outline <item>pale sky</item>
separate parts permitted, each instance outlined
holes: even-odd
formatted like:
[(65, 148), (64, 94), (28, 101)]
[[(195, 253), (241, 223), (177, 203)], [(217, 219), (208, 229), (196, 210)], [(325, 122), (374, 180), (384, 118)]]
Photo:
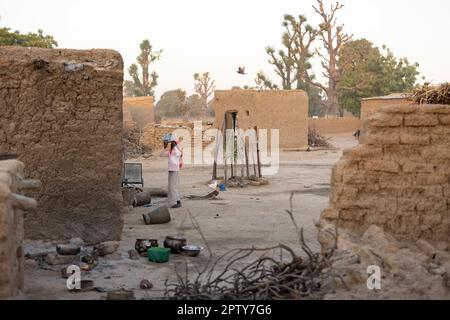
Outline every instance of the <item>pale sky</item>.
[[(279, 47), (283, 28), (281, 24), (284, 13), (307, 15), (309, 23), (316, 25), (319, 20), (312, 7), (316, 0), (163, 0), (130, 0), (126, 1), (106, 0), (0, 0), (0, 26), (23, 32), (34, 31), (40, 28), (55, 37), (61, 48), (89, 49), (94, 48), (110, 48), (121, 52), (125, 63), (125, 71), (139, 53), (139, 43), (147, 37), (156, 49), (163, 49), (162, 59), (152, 67), (160, 76), (156, 94), (157, 98), (167, 90), (182, 88), (190, 94), (193, 90), (193, 73), (209, 71), (216, 81), (217, 89), (228, 89), (235, 85), (254, 85), (255, 74), (260, 70), (275, 78), (264, 51), (267, 44)], [(378, 46), (386, 44), (398, 58), (405, 56), (412, 62), (419, 62), (421, 74), (429, 81), (436, 82), (450, 81), (450, 0), (341, 0), (345, 5), (338, 16), (339, 21), (345, 24), (345, 30), (356, 38), (364, 37)], [(245, 66), (248, 76), (241, 76), (235, 72), (240, 65)], [(316, 60), (314, 70), (318, 75), (321, 71)], [(323, 0), (328, 6), (331, 1)]]

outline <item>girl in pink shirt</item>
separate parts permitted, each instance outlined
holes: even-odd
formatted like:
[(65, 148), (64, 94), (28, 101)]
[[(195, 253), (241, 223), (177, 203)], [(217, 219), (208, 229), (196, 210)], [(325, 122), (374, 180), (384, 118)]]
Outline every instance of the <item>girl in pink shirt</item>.
[(171, 208), (179, 208), (182, 206), (180, 197), (179, 188), (179, 172), (182, 165), (182, 151), (180, 146), (172, 135), (169, 135), (164, 138), (164, 148), (165, 149), (161, 150), (160, 156), (168, 157), (168, 203)]

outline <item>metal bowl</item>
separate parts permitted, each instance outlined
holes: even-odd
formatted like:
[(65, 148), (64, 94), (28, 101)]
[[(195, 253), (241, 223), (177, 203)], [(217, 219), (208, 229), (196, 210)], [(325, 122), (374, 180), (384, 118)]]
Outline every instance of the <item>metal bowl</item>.
[(194, 257), (198, 256), (200, 253), (204, 248), (200, 246), (192, 245), (187, 245), (182, 247), (183, 253), (187, 255), (187, 256)]

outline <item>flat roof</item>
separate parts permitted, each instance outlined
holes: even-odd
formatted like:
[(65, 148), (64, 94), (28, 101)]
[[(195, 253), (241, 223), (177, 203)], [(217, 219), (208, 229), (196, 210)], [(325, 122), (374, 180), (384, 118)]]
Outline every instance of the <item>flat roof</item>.
[(392, 93), (392, 94), (384, 96), (375, 97), (371, 97), (362, 99), (362, 101), (377, 100), (384, 100), (399, 99), (403, 99), (407, 98), (407, 95), (404, 93)]

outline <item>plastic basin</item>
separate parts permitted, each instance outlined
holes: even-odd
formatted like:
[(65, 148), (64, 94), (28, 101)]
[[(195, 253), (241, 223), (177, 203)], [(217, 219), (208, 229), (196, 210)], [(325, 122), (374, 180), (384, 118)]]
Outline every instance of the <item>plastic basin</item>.
[(169, 260), (170, 252), (170, 248), (154, 247), (148, 249), (148, 257), (149, 261), (160, 263), (168, 262)]

